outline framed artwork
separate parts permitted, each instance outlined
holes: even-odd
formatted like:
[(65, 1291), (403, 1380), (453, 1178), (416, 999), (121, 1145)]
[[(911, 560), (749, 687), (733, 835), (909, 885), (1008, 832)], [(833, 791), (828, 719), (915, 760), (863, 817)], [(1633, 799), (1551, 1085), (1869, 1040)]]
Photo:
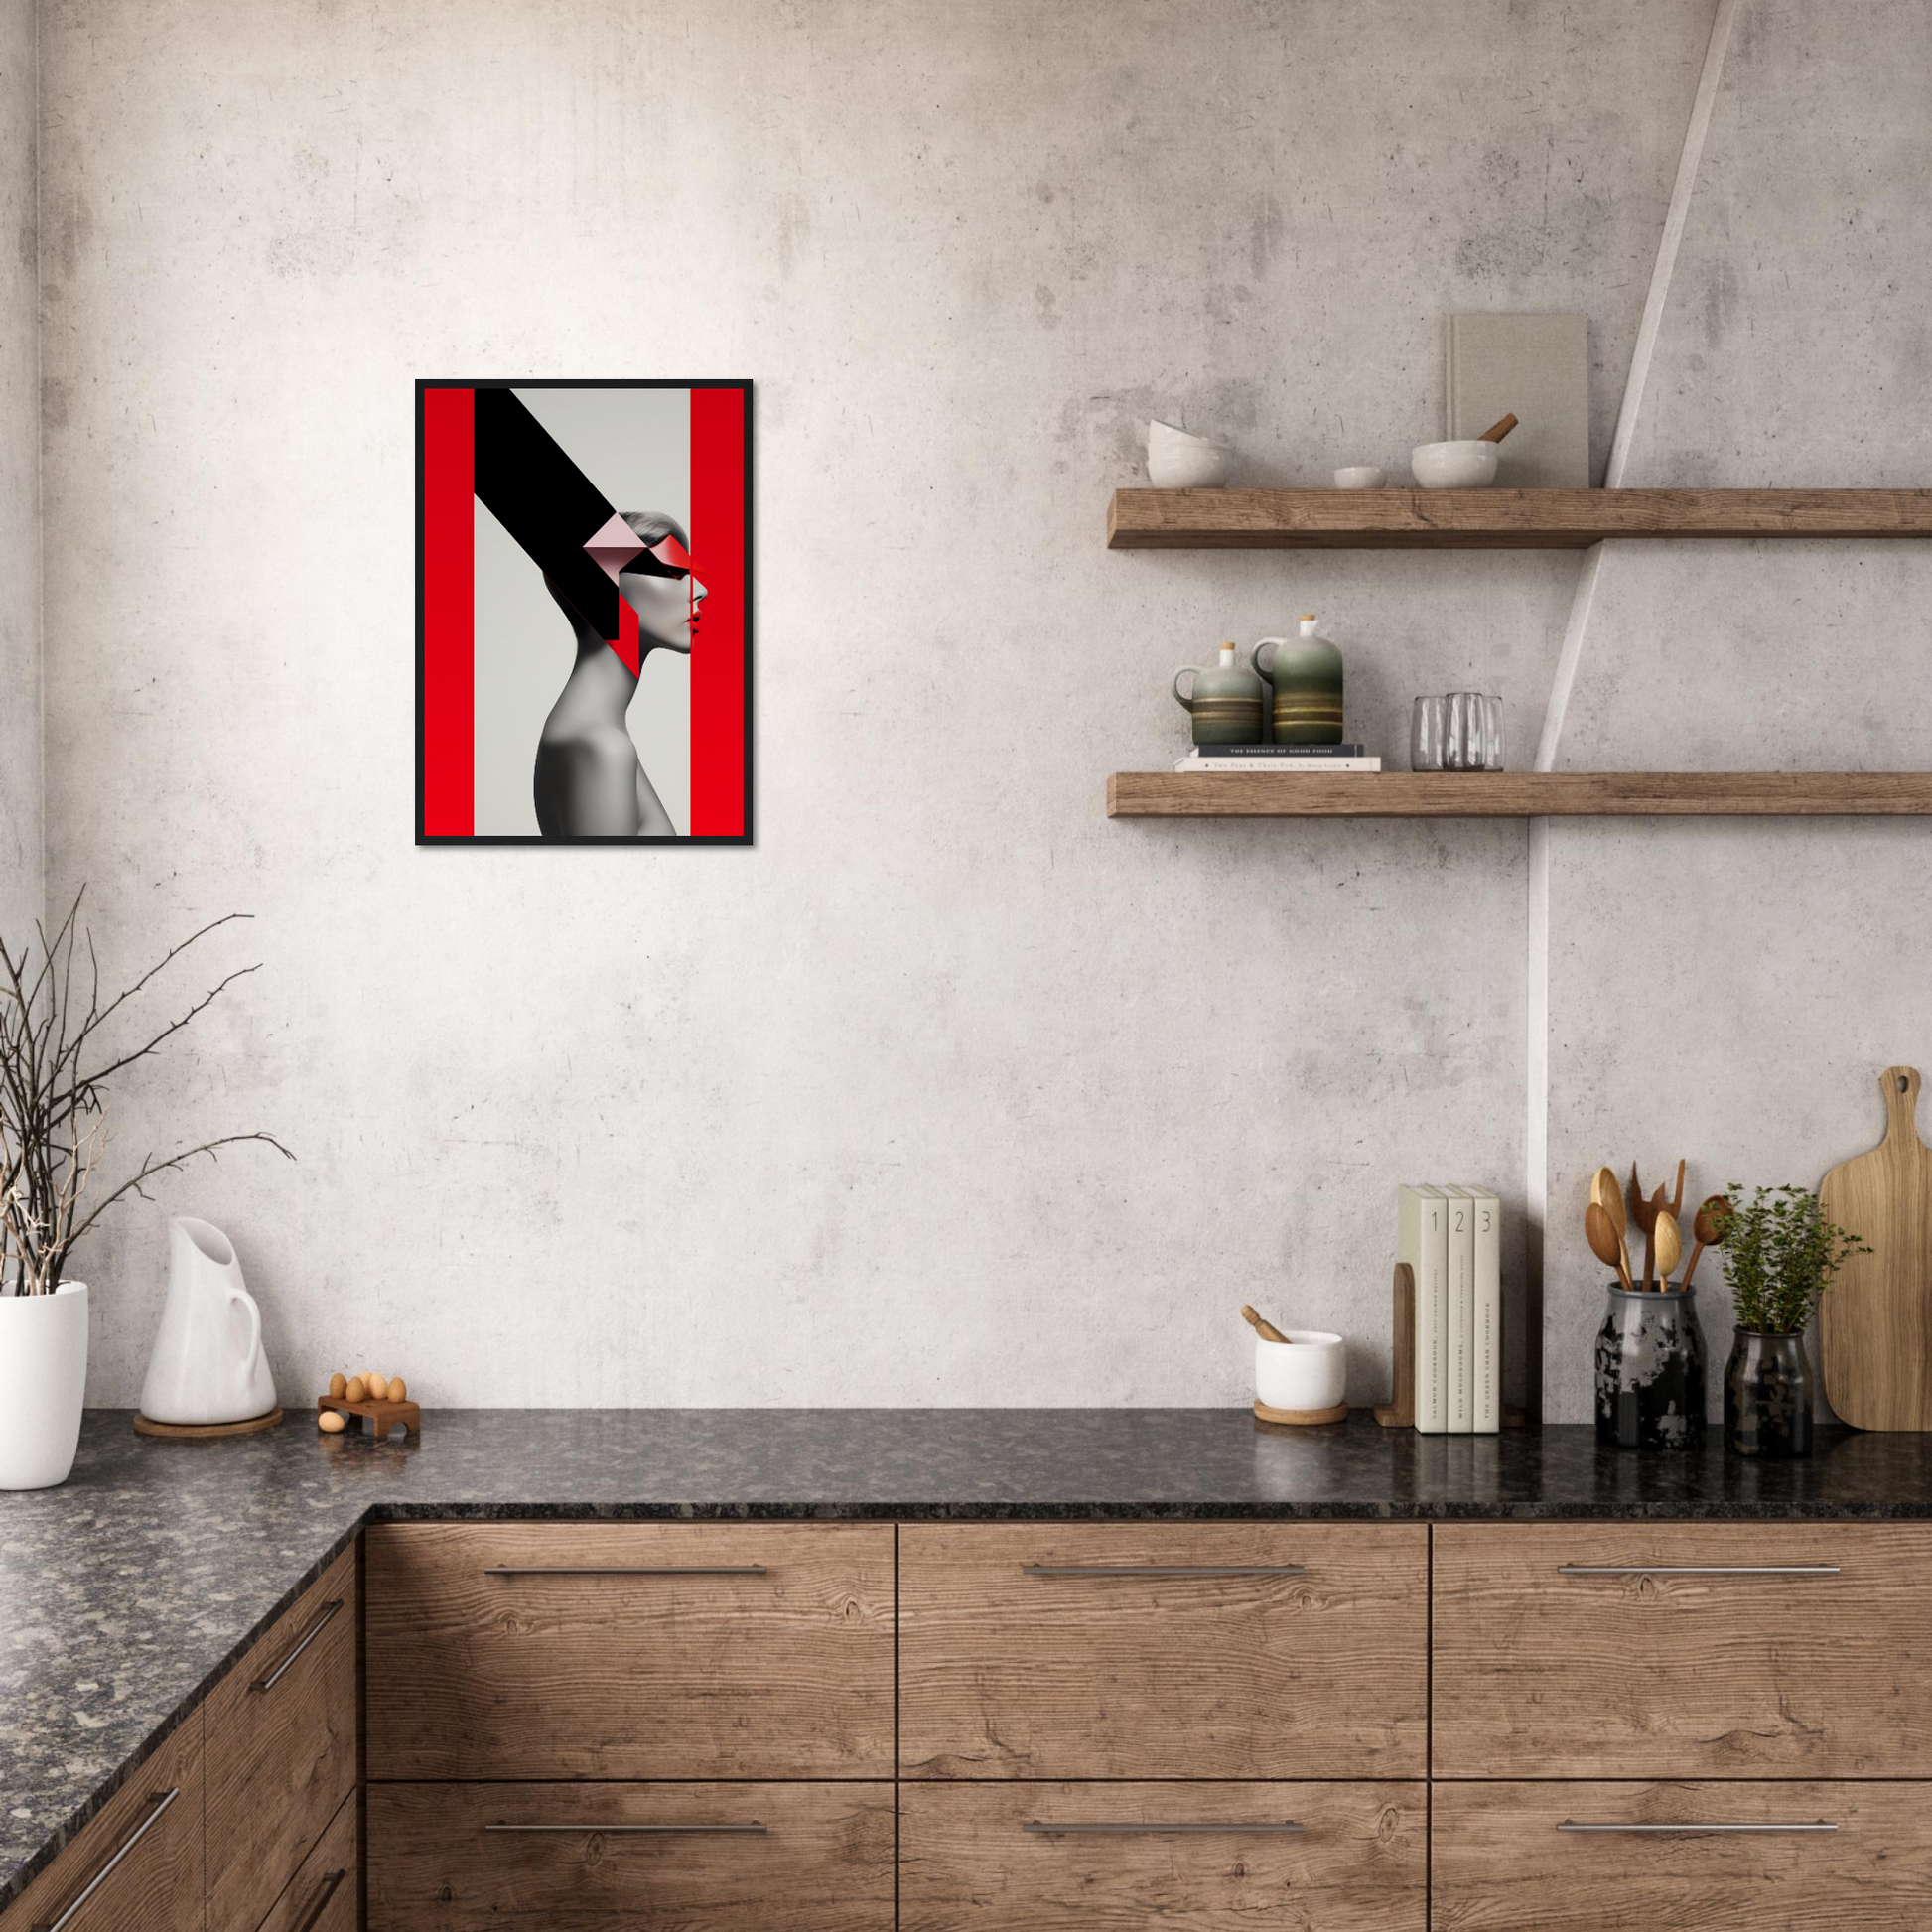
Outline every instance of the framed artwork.
[(750, 844), (752, 840), (752, 384), (748, 381), (421, 380), (416, 385), (418, 480), (417, 844)]

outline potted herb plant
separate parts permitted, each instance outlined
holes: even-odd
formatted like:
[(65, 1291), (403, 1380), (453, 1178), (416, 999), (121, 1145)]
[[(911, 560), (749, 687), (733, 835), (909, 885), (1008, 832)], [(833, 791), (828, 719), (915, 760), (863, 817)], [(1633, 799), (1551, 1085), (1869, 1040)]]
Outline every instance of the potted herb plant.
[(1812, 1449), (1814, 1378), (1803, 1337), (1831, 1281), (1852, 1255), (1871, 1252), (1857, 1235), (1824, 1218), (1817, 1195), (1798, 1186), (1758, 1187), (1747, 1204), (1737, 1183), (1732, 1183), (1713, 1215), (1720, 1224), (1725, 1272), (1734, 1300), (1736, 1330), (1725, 1377), (1725, 1432), (1726, 1448), (1744, 1456), (1805, 1457)]
[(151, 1154), (131, 1176), (103, 1193), (94, 1184), (95, 1171), (109, 1144), (106, 1096), (114, 1077), (161, 1047), (254, 965), (230, 974), (158, 1032), (125, 1035), (131, 1005), (181, 953), (237, 915), (213, 921), (182, 942), (120, 994), (103, 999), (92, 943), (78, 928), (80, 894), (52, 938), (37, 925), (38, 954), (25, 942), (17, 953), (0, 937), (0, 1490), (49, 1487), (67, 1480), (76, 1451), (84, 1394), (88, 1328), (87, 1289), (66, 1273), (72, 1250), (108, 1209), (131, 1193), (146, 1199), (145, 1181), (238, 1141), (261, 1141), (293, 1160), (273, 1137), (260, 1132), (216, 1138), (163, 1157)]

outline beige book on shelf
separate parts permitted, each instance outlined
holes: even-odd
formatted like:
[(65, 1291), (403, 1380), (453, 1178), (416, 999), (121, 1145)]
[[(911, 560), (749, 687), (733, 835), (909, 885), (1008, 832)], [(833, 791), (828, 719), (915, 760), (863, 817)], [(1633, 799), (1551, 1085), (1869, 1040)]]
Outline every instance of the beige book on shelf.
[(1403, 1184), (1398, 1189), (1398, 1260), (1410, 1266), (1415, 1284), (1415, 1428), (1422, 1433), (1446, 1433), (1448, 1425), (1449, 1391), (1447, 1199), (1437, 1186)]

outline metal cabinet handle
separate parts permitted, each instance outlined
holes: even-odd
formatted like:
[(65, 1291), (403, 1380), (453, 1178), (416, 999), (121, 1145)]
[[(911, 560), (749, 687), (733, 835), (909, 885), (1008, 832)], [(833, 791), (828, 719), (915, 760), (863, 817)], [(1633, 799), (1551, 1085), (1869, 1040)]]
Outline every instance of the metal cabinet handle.
[(1627, 1823), (1563, 1821), (1555, 1828), (1562, 1833), (1640, 1834), (1753, 1834), (1836, 1833), (1841, 1826), (1830, 1822), (1713, 1822)]
[(346, 1874), (345, 1869), (339, 1869), (329, 1874), (325, 1880), (318, 1896), (295, 1932), (313, 1932), (313, 1928), (317, 1925)]
[(307, 1631), (272, 1672), (251, 1684), (250, 1689), (258, 1693), (265, 1693), (273, 1689), (325, 1627), (344, 1606), (342, 1598), (325, 1602), (320, 1614)]
[(743, 1565), (739, 1566), (561, 1566), (547, 1567), (523, 1566), (493, 1566), (484, 1568), (483, 1575), (498, 1577), (555, 1576), (612, 1577), (650, 1576), (762, 1576), (768, 1574), (766, 1565)]
[(766, 1835), (768, 1829), (763, 1823), (753, 1821), (740, 1823), (657, 1823), (653, 1824), (620, 1823), (610, 1824), (490, 1823), (482, 1828), (486, 1833), (519, 1834), (637, 1835)]
[(1058, 1823), (1028, 1821), (1022, 1827), (1024, 1834), (1053, 1836), (1088, 1835), (1216, 1835), (1299, 1834), (1307, 1829), (1302, 1823), (1291, 1821), (1176, 1823), (1104, 1822), (1100, 1823)]
[(1683, 1576), (1835, 1576), (1843, 1573), (1840, 1565), (1612, 1565), (1565, 1564), (1558, 1567), (1559, 1574), (1577, 1576), (1678, 1575)]
[(1055, 1565), (1028, 1564), (1021, 1567), (1023, 1575), (1040, 1577), (1197, 1577), (1298, 1576), (1306, 1574), (1306, 1567), (1298, 1564), (1276, 1565)]
[(142, 1821), (102, 1864), (83, 1888), (54, 1921), (30, 1928), (30, 1932), (64, 1932), (99, 1888), (151, 1830), (180, 1794), (180, 1787), (175, 1787), (161, 1793), (150, 1794), (151, 1809)]

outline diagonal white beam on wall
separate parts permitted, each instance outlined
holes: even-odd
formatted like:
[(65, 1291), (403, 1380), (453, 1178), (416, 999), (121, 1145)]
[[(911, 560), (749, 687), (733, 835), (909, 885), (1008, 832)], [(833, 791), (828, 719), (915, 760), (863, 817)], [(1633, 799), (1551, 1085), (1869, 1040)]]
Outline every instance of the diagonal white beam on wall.
[[(1541, 1415), (1544, 1260), (1549, 1194), (1549, 820), (1530, 821), (1526, 932), (1526, 1091), (1525, 1403), (1532, 1417)], [(1603, 487), (1622, 486), (1737, 11), (1744, 0), (1718, 0), (1616, 421)], [(1554, 770), (1563, 729), (1612, 539), (1592, 546), (1583, 555), (1532, 768)]]

